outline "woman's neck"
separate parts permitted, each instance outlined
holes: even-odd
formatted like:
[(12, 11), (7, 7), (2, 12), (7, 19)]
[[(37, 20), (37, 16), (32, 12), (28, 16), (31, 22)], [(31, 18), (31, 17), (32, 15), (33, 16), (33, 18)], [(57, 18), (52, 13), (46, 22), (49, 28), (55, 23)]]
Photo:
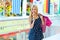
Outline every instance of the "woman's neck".
[(38, 18), (38, 15), (34, 15), (33, 18), (36, 19)]

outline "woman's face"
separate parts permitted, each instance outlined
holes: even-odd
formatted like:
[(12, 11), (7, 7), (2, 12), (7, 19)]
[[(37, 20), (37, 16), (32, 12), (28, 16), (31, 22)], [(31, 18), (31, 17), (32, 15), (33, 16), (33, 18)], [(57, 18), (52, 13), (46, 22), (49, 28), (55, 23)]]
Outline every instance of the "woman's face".
[(37, 12), (37, 8), (35, 7), (33, 7), (31, 11), (32, 11), (32, 15), (35, 15)]

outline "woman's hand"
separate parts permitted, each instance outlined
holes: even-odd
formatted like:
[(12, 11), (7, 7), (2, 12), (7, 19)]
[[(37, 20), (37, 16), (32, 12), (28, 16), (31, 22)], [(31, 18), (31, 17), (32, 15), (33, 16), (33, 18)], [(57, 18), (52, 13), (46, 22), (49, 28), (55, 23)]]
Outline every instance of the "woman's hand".
[(34, 24), (35, 21), (33, 21), (30, 25), (31, 28), (33, 28)]

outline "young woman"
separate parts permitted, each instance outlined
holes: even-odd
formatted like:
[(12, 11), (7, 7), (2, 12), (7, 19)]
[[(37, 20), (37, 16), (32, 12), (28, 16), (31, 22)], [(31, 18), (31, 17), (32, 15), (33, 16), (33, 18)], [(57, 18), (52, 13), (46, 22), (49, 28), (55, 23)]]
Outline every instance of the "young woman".
[(33, 5), (32, 9), (31, 7), (31, 12), (29, 17), (29, 21), (30, 23), (31, 29), (29, 33), (29, 40), (42, 40), (43, 38), (43, 34), (42, 30), (41, 26), (42, 28), (41, 24), (44, 24), (43, 17), (43, 16), (38, 14), (38, 7), (35, 5)]

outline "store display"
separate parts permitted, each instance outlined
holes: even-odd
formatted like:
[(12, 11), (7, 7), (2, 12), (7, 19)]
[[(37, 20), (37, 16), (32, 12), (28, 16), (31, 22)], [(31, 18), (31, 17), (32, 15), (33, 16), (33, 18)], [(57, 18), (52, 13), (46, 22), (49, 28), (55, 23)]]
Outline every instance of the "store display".
[(31, 3), (33, 3), (33, 0), (30, 0)]
[(23, 12), (22, 14), (23, 6), (23, 0), (21, 0), (20, 11), (20, 15), (18, 16), (22, 16)]
[(54, 14), (59, 15), (60, 15), (60, 0), (54, 0)]
[(34, 0), (33, 3), (33, 5), (37, 5), (38, 9), (38, 13), (39, 13), (43, 14), (43, 6), (44, 8), (43, 4), (44, 0)]
[(5, 0), (5, 15), (7, 16), (11, 16), (12, 6), (12, 1), (10, 0)]
[(26, 7), (27, 5), (26, 11), (26, 15), (29, 16), (31, 8), (33, 1), (34, 0), (27, 0), (27, 4)]
[(20, 13), (20, 9), (21, 5), (21, 0), (12, 0), (12, 13), (16, 15), (17, 16), (18, 15), (19, 17)]
[(57, 14), (58, 14), (58, 6), (55, 2), (54, 4), (54, 13)]
[(48, 0), (44, 0), (44, 13), (48, 13)]
[(46, 13), (50, 14), (50, 0), (44, 0), (44, 13)]
[[(59, 2), (60, 0), (27, 0), (26, 11), (26, 15), (29, 16), (32, 4), (36, 4), (37, 5), (39, 9), (38, 8), (38, 13), (46, 14), (53, 14), (51, 15), (56, 14), (60, 14), (60, 7)], [(25, 13), (21, 11), (23, 11), (23, 2), (25, 1), (21, 0), (0, 0), (0, 6), (1, 4), (0, 9), (0, 16), (6, 16), (4, 17), (8, 16), (6, 17), (10, 16), (8, 17), (15, 16), (21, 16)], [(2, 2), (3, 2), (3, 3), (2, 4)], [(42, 9), (41, 10), (41, 8), (42, 8)], [(52, 9), (52, 10), (51, 11), (51, 9)], [(51, 13), (51, 12), (52, 12), (53, 13)]]
[(15, 16), (22, 16), (23, 4), (23, 0), (0, 0), (0, 16), (8, 17)]
[(30, 4), (27, 4), (26, 15), (29, 15), (30, 14), (30, 10), (31, 8)]
[(48, 0), (48, 14), (50, 14), (50, 0)]
[(50, 14), (53, 15), (54, 13), (54, 1), (52, 0), (50, 0)]
[(4, 16), (4, 1), (1, 0), (0, 3), (0, 17), (3, 16)]

